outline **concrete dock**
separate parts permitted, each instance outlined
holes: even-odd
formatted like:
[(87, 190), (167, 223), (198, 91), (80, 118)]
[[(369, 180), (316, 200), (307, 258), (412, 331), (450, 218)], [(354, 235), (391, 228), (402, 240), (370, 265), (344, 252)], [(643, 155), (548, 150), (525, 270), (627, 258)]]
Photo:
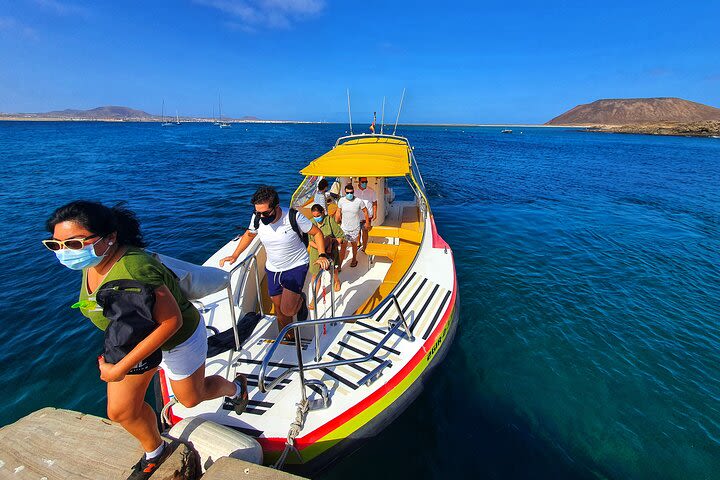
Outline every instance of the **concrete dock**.
[[(142, 450), (137, 441), (120, 426), (106, 419), (73, 411), (53, 408), (44, 408), (0, 429), (0, 479), (25, 479), (40, 480), (71, 479), (125, 479), (142, 454)], [(205, 473), (201, 474), (198, 455), (190, 446), (174, 441), (171, 446), (175, 450), (152, 476), (152, 480), (193, 480), (201, 478), (205, 480), (256, 479), (289, 480), (302, 478), (280, 471), (236, 459), (224, 457), (214, 462)]]

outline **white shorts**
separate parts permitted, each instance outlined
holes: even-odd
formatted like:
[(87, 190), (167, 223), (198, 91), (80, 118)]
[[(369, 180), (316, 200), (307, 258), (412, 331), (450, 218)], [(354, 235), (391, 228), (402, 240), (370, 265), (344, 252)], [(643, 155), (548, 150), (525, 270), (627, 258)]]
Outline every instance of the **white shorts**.
[(359, 239), (360, 234), (360, 230), (359, 228), (356, 230), (347, 231), (343, 230), (344, 235), (346, 240), (350, 242), (357, 242)]
[(205, 362), (207, 354), (207, 335), (205, 323), (202, 316), (195, 331), (187, 340), (176, 347), (168, 351), (162, 351), (163, 357), (160, 365), (163, 369), (167, 377), (171, 380), (182, 380), (188, 377), (197, 371)]

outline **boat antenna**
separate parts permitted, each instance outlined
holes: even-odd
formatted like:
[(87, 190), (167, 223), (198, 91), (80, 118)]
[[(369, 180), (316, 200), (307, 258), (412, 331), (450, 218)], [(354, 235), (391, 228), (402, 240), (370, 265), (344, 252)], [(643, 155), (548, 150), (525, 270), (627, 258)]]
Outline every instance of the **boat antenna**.
[(381, 132), (379, 133), (383, 134), (384, 122), (385, 99), (385, 97), (383, 97), (382, 113), (381, 122)]
[(397, 116), (393, 132), (393, 135), (395, 135), (401, 111), (404, 98), (405, 92), (406, 89), (404, 87), (403, 92), (401, 98), (400, 106), (399, 107)]
[(348, 88), (347, 90), (348, 109), (349, 117), (349, 121), (350, 135), (352, 135), (353, 134), (352, 123), (351, 109), (350, 98), (350, 93)]

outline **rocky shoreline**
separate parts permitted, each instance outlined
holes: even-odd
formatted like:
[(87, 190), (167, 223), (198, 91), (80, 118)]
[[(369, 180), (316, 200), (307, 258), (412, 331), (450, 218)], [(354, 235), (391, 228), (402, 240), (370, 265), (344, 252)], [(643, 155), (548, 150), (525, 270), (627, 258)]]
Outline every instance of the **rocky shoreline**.
[(587, 127), (585, 131), (616, 133), (680, 136), (699, 137), (716, 137), (720, 136), (720, 121), (701, 121), (699, 122), (672, 122), (652, 123), (629, 125), (595, 125)]

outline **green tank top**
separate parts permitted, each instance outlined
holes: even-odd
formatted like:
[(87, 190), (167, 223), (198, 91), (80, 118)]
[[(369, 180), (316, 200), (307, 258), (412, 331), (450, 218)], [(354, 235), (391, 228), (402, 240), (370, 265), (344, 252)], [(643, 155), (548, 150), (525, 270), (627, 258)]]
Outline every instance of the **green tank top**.
[[(156, 288), (165, 285), (170, 291), (180, 307), (183, 323), (181, 328), (160, 348), (166, 351), (176, 347), (188, 339), (194, 332), (199, 324), (200, 314), (193, 304), (187, 299), (180, 289), (175, 275), (155, 258), (140, 248), (129, 247), (123, 256), (112, 267), (99, 287), (103, 284), (110, 281), (124, 279), (136, 280)], [(109, 320), (104, 316), (100, 307), (91, 308), (95, 300), (94, 295), (88, 295), (87, 284), (87, 269), (83, 269), (82, 283), (80, 293), (80, 302), (91, 300), (89, 308), (80, 308), (81, 313), (88, 318), (99, 328), (104, 331), (109, 324)]]

